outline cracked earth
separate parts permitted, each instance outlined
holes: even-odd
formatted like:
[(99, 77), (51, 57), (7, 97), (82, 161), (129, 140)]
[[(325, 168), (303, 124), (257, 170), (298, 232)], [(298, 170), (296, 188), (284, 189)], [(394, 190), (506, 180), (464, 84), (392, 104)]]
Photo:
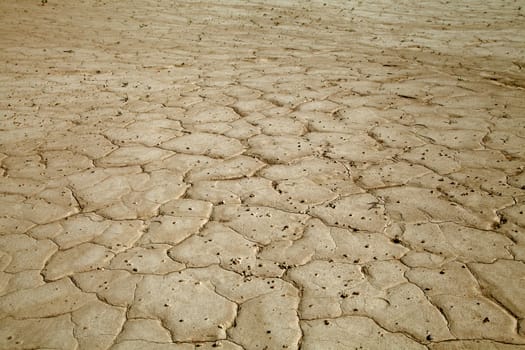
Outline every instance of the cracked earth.
[(477, 349), (498, 350), (525, 349), (525, 2), (500, 0), (426, 1), (404, 0), (297, 2), (271, 0), (262, 2), (114, 1), (38, 1), (0, 1), (0, 40), (2, 64), (0, 80), (0, 349), (141, 349), (184, 350), (218, 348), (227, 350), (319, 349)]

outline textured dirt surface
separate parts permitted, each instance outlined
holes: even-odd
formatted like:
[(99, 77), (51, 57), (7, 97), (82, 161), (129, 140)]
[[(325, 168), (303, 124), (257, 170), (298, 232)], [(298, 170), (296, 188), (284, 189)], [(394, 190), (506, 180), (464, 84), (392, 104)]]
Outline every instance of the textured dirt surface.
[(159, 0), (109, 1), (0, 1), (0, 349), (226, 349), (230, 350), (317, 349), (477, 349), (498, 350), (525, 349), (525, 2), (498, 0), (433, 1), (400, 0), (303, 2), (277, 1), (252, 2), (238, 1), (194, 2)]

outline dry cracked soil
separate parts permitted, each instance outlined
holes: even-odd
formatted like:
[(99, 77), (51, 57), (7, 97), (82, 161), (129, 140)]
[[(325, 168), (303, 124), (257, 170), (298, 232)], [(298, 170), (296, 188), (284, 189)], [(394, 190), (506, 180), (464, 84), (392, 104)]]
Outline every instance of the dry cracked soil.
[(13, 349), (294, 350), (367, 349), (492, 350), (525, 349), (525, 1), (516, 0), (233, 1), (101, 0), (2, 0), (0, 10), (0, 349)]

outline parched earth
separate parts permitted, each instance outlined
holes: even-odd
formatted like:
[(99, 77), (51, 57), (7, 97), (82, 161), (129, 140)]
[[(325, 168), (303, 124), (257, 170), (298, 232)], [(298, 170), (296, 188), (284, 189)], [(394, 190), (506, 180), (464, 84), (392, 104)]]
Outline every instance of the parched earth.
[(256, 1), (223, 1), (209, 2), (154, 0), (128, 1), (4, 0), (0, 2), (0, 349), (137, 349), (190, 350), (218, 348), (227, 350), (320, 349), (477, 349), (498, 350), (525, 349), (525, 1), (492, 0)]

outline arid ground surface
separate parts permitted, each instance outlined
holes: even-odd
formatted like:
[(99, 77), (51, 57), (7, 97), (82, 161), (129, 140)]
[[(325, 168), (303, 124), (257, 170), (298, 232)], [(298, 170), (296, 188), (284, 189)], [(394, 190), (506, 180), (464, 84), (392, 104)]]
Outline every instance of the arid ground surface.
[(392, 0), (307, 2), (277, 1), (70, 1), (0, 0), (0, 349), (142, 349), (185, 350), (218, 348), (227, 350), (324, 349), (525, 349), (525, 1), (483, 0), (447, 1)]

